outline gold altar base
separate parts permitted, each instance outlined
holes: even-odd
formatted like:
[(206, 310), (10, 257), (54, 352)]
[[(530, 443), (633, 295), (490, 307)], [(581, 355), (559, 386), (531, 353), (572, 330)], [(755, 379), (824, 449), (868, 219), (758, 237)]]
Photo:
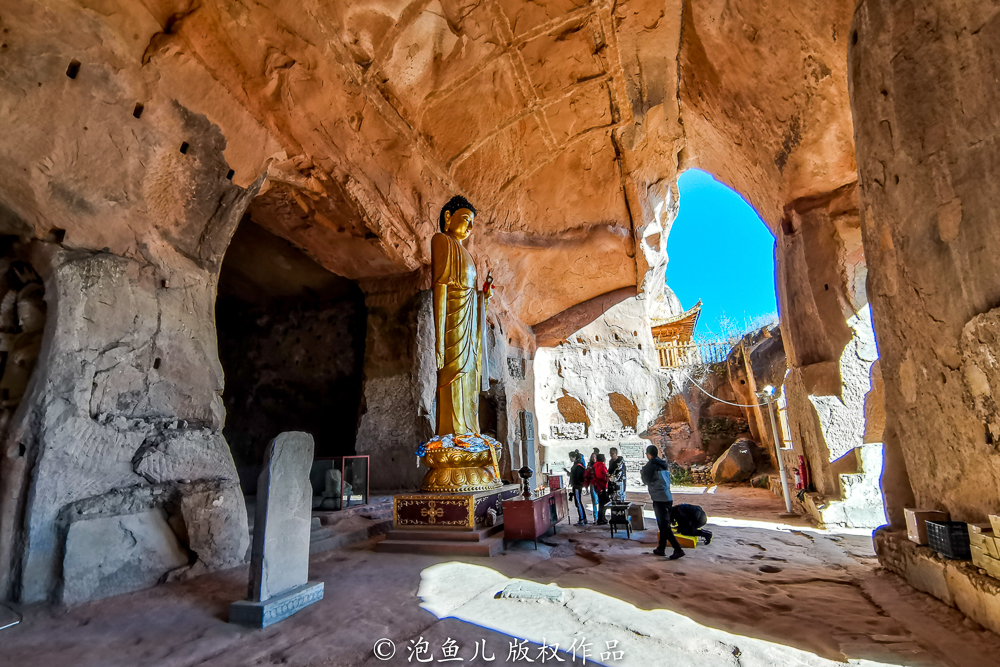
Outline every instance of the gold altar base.
[(492, 455), (489, 450), (471, 453), (458, 448), (430, 450), (420, 459), (428, 469), (421, 486), (421, 491), (436, 493), (466, 493), (499, 489), (503, 484), (495, 475)]
[(393, 497), (393, 524), (396, 529), (421, 529), (467, 531), (485, 527), (488, 509), (493, 509), (502, 517), (502, 502), (517, 497), (520, 492), (520, 486), (516, 484), (506, 484), (494, 489), (472, 492), (443, 494), (439, 493), (421, 493), (397, 495)]

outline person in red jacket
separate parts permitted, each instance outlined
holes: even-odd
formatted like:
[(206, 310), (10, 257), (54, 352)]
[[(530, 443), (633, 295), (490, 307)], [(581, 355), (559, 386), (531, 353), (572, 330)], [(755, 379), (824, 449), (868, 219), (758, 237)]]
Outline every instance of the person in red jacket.
[(599, 520), (598, 512), (599, 500), (597, 490), (594, 484), (594, 469), (597, 459), (597, 452), (595, 447), (595, 452), (591, 454), (585, 472), (584, 483), (591, 500), (593, 515), (593, 519), (595, 523)]
[(605, 516), (606, 508), (609, 499), (608, 490), (608, 482), (609, 478), (605, 460), (605, 455), (600, 453), (596, 455), (596, 460), (593, 470), (593, 479), (592, 484), (598, 493), (599, 507), (599, 517), (596, 523), (600, 525), (608, 523)]

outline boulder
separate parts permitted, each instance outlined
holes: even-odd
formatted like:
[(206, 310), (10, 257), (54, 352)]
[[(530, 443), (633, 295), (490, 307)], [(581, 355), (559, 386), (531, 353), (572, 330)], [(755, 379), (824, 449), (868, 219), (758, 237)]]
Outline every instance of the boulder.
[(116, 516), (99, 516), (92, 519), (76, 521), (71, 524), (67, 534), (63, 567), (62, 604), (72, 604), (107, 597), (155, 585), (168, 572), (189, 565), (189, 554), (169, 524), (166, 512), (159, 507), (136, 513)]
[(712, 476), (716, 483), (723, 483), (740, 482), (749, 480), (755, 470), (752, 448), (756, 445), (750, 440), (742, 439), (737, 441), (726, 450), (715, 462), (712, 469)]

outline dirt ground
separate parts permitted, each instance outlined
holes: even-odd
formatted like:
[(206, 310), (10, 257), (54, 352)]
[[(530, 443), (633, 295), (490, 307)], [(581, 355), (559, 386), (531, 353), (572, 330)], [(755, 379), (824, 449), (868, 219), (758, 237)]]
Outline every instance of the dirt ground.
[[(562, 665), (587, 664), (654, 666), (659, 665), (827, 665), (837, 661), (865, 664), (974, 666), (1000, 664), (1000, 638), (878, 567), (869, 536), (816, 530), (803, 520), (778, 519), (783, 503), (767, 491), (742, 487), (675, 490), (675, 501), (703, 505), (716, 539), (674, 562), (650, 555), (656, 528), (613, 540), (604, 526), (570, 527), (564, 522), (534, 550), (531, 542), (517, 542), (496, 558), (457, 558), (374, 553), (373, 540), (311, 557), (311, 579), (326, 582), (324, 600), (265, 630), (248, 630), (225, 623), (229, 603), (246, 595), (247, 567), (70, 608), (22, 607), (23, 623), (0, 632), (0, 665), (58, 667), (161, 665), (337, 665), (459, 664), (444, 658), (460, 657), (463, 664), (542, 664), (542, 647), (558, 644)], [(551, 586), (529, 586), (512, 598), (496, 598), (515, 579)], [(384, 657), (393, 645), (394, 656), (384, 661), (374, 652), (377, 641)], [(547, 652), (546, 665), (557, 661)]]

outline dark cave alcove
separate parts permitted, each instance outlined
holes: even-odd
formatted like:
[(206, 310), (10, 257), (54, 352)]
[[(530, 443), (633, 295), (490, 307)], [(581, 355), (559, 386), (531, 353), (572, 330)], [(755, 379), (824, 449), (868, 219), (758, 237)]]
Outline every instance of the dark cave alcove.
[(247, 217), (240, 224), (227, 251), (220, 274), (216, 309), (219, 355), (225, 374), (224, 403), (227, 415), (223, 433), (230, 446), (245, 494), (254, 494), (266, 446), (280, 432), (298, 430), (314, 435), (316, 459), (354, 454), (362, 403), (363, 368), (367, 313), (362, 292), (356, 283), (326, 270), (293, 245), (262, 228)]

